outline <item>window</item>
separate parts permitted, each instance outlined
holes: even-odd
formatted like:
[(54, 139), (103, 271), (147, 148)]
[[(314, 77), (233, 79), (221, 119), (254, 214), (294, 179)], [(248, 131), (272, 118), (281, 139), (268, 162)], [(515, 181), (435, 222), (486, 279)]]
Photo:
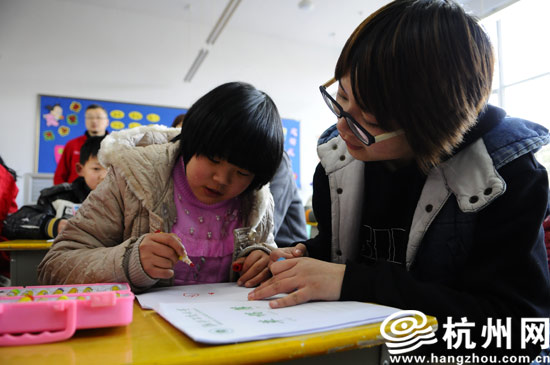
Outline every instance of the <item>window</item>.
[(493, 91), (489, 102), (505, 109), (509, 115), (526, 119), (536, 122), (550, 129), (550, 114), (547, 110), (547, 106), (550, 102), (550, 23), (547, 18), (550, 13), (550, 0), (521, 0), (498, 12), (489, 16), (481, 21), (491, 38), (495, 50), (496, 58), (495, 72), (493, 82)]

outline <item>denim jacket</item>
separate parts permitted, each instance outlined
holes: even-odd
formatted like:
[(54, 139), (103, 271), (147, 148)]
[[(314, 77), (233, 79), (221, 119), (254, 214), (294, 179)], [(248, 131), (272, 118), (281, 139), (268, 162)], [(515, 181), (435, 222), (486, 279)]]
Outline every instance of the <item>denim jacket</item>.
[[(422, 265), (417, 265), (426, 260), (432, 260), (434, 255), (430, 254), (420, 262), (415, 261), (421, 245), (423, 254), (434, 250), (439, 251), (437, 242), (452, 242), (445, 260), (439, 254), (434, 253), (438, 258), (438, 265), (442, 270), (431, 269), (426, 275), (440, 275), (448, 272), (449, 262), (457, 260), (453, 256), (468, 253), (467, 247), (459, 247), (465, 242), (473, 242), (469, 238), (473, 231), (474, 214), (482, 209), (506, 191), (506, 184), (497, 171), (500, 167), (529, 152), (535, 152), (550, 141), (550, 136), (547, 129), (537, 124), (517, 118), (504, 118), (495, 128), (448, 160), (430, 171), (414, 214), (407, 249), (406, 262), (408, 270), (414, 265), (417, 270), (423, 270)], [(357, 256), (357, 248), (353, 243), (357, 241), (363, 201), (363, 191), (364, 169), (363, 162), (354, 159), (347, 150), (334, 125), (325, 131), (319, 140), (318, 153), (329, 180), (331, 192), (332, 234), (331, 261), (342, 263)], [(447, 225), (450, 219), (458, 221), (459, 228), (451, 231)], [(453, 194), (457, 199), (448, 199)], [(461, 237), (451, 237), (457, 233)]]

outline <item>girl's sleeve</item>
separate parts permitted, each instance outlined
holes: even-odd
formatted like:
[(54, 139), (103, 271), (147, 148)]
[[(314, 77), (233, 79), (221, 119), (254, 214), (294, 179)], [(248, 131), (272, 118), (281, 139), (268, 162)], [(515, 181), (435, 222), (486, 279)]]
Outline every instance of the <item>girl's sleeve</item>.
[(274, 238), (274, 202), (273, 197), (267, 187), (263, 187), (261, 191), (262, 191), (263, 200), (266, 205), (266, 209), (264, 214), (261, 218), (259, 223), (255, 229), (251, 229), (250, 227), (244, 227), (235, 229), (234, 232), (235, 248), (234, 259), (248, 255), (251, 251), (259, 249), (269, 254), (273, 250), (277, 248)]
[[(144, 219), (141, 204), (136, 201), (130, 201), (138, 199), (129, 191), (124, 178), (117, 178), (115, 169), (110, 168), (105, 180), (88, 196), (73, 218), (69, 220), (66, 228), (57, 238), (38, 268), (39, 281), (44, 284), (86, 283), (105, 282), (129, 282), (134, 289), (142, 290), (155, 284), (157, 280), (150, 278), (144, 273), (139, 260), (139, 244), (144, 236), (132, 237), (131, 232), (125, 232), (133, 227), (134, 220)], [(136, 211), (126, 211), (129, 206), (138, 207)]]

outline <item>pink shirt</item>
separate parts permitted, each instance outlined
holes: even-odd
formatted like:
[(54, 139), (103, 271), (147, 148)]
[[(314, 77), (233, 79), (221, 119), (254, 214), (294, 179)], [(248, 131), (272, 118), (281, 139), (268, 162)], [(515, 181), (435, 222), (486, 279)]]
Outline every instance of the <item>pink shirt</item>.
[(172, 175), (174, 182), (174, 198), (177, 211), (177, 219), (172, 228), (172, 233), (176, 233), (182, 241), (191, 260), (195, 265), (194, 269), (180, 261), (174, 266), (175, 276), (174, 285), (188, 285), (192, 284), (225, 282), (229, 281), (229, 274), (234, 246), (233, 230), (240, 227), (239, 220), (240, 201), (239, 197), (210, 205), (202, 203), (195, 197), (190, 188), (185, 173), (185, 167), (182, 158), (179, 158), (173, 170)]

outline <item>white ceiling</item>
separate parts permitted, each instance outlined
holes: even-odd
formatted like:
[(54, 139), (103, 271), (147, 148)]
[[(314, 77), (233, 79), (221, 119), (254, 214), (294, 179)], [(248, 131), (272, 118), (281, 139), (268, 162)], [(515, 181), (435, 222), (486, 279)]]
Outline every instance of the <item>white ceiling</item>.
[[(298, 6), (301, 0), (242, 0), (227, 25), (231, 30), (258, 34), (297, 41), (310, 42), (326, 46), (337, 45), (342, 46), (352, 30), (370, 13), (390, 1), (386, 0), (309, 0), (312, 5), (311, 9), (303, 9)], [(230, 0), (78, 0), (58, 0), (70, 3), (80, 3), (109, 10), (117, 10), (124, 13), (133, 13), (161, 19), (178, 20), (188, 23), (206, 25), (212, 28)]]
[[(229, 42), (227, 33), (237, 32), (305, 44), (340, 49), (356, 26), (369, 14), (390, 1), (387, 0), (238, 0), (232, 0), (239, 2), (221, 34), (219, 40)], [(97, 10), (103, 9), (106, 14), (135, 15), (151, 18), (155, 21), (179, 22), (182, 24), (181, 45), (174, 44), (173, 47), (185, 47), (189, 50), (189, 44), (196, 46), (196, 55), (202, 49), (209, 51), (217, 45), (206, 44), (206, 39), (220, 17), (230, 0), (60, 0), (56, 0), (60, 3), (77, 4)], [(462, 0), (461, 3), (469, 10), (478, 15), (485, 15), (507, 3), (516, 0)], [(185, 74), (191, 67), (193, 59), (186, 59), (185, 70), (178, 71)], [(301, 3), (307, 3), (311, 6), (301, 7)]]
[[(228, 25), (235, 30), (246, 32), (250, 32), (298, 41), (310, 42), (327, 45), (342, 45), (354, 28), (369, 14), (390, 1), (388, 0), (242, 0), (236, 10)], [(90, 6), (155, 17), (213, 26), (227, 4), (229, 0), (57, 0), (61, 2), (80, 3)], [(464, 7), (478, 16), (484, 16), (501, 7), (516, 0), (458, 0)], [(299, 6), (301, 2), (308, 3), (312, 6), (303, 8)]]

